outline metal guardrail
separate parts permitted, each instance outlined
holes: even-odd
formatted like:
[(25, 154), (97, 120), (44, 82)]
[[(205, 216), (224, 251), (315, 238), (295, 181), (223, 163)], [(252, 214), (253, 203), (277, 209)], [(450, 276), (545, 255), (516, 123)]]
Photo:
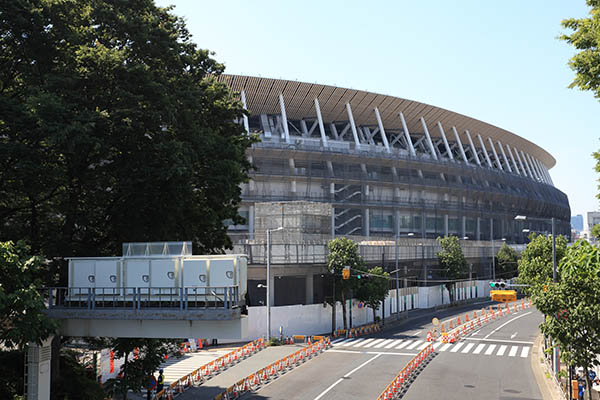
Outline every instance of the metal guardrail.
[(139, 310), (148, 309), (191, 310), (212, 309), (229, 310), (235, 308), (240, 304), (239, 286), (219, 286), (217, 287), (132, 287), (50, 287), (42, 289), (47, 293), (48, 309), (81, 309), (86, 310), (105, 309), (118, 309)]

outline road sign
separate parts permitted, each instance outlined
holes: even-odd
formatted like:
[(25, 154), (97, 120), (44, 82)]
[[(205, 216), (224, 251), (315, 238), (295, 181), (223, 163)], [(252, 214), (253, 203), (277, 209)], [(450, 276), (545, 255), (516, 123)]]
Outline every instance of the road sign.
[(438, 326), (439, 324), (439, 319), (436, 317), (435, 316), (432, 320), (432, 324), (435, 326)]

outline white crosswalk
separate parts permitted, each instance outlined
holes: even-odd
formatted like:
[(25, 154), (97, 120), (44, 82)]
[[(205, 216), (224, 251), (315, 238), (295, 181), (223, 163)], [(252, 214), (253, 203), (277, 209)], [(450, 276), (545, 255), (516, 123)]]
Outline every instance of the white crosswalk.
[[(529, 356), (531, 345), (506, 345), (499, 343), (495, 344), (467, 342), (449, 343), (434, 342), (433, 346), (436, 351), (453, 353), (518, 358), (526, 358)], [(388, 350), (392, 351), (401, 350), (408, 352), (422, 350), (427, 347), (430, 343), (421, 339), (414, 338), (400, 339), (378, 338), (352, 338), (350, 339), (340, 339), (333, 343), (334, 347), (344, 348), (349, 350), (380, 351), (384, 352)]]

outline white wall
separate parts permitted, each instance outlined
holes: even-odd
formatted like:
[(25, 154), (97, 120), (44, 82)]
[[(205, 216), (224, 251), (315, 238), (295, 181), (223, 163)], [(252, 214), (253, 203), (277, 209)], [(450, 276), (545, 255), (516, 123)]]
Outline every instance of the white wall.
[[(282, 327), (284, 336), (299, 335), (310, 335), (331, 332), (331, 325), (332, 313), (330, 304), (325, 307), (321, 304), (314, 304), (310, 305), (298, 305), (271, 307), (271, 336), (279, 337), (279, 327)], [(444, 285), (426, 287), (410, 288), (400, 294), (400, 311), (409, 310), (415, 308), (423, 309), (436, 307), (445, 304), (449, 304), (449, 294)], [(246, 340), (252, 340), (266, 335), (266, 306), (248, 307), (248, 327)], [(480, 298), (489, 296), (489, 288), (488, 281), (474, 281), (470, 283), (463, 283), (464, 288), (457, 289), (457, 300), (464, 300), (476, 297)], [(353, 301), (352, 310), (352, 327), (373, 322), (373, 313), (371, 309), (365, 306), (361, 306), (360, 302)], [(385, 316), (388, 317), (396, 313), (396, 290), (390, 290), (385, 302)], [(337, 328), (343, 328), (342, 307), (338, 304), (336, 310), (336, 322)], [(383, 309), (380, 305), (377, 315), (381, 317)], [(402, 295), (406, 292), (414, 294)]]

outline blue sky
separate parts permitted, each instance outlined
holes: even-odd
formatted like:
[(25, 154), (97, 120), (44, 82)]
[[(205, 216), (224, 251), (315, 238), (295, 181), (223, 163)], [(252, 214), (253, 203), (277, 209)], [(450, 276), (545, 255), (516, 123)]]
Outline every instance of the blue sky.
[(556, 39), (562, 30), (559, 22), (566, 17), (585, 17), (588, 11), (584, 0), (507, 1), (497, 2), (468, 0), (454, 1), (226, 1), (158, 0), (159, 5), (175, 5), (175, 13), (186, 18), (188, 27), (199, 47), (214, 50), (216, 59), (225, 64), (227, 73), (289, 79), (348, 87), (417, 100), (471, 116), (509, 130), (543, 147), (556, 158), (557, 164), (550, 172), (556, 186), (569, 196), (572, 214), (582, 214), (599, 208), (597, 182), (592, 152), (600, 149), (600, 102), (589, 93), (567, 88), (575, 75), (566, 64), (575, 51), (569, 45)]

